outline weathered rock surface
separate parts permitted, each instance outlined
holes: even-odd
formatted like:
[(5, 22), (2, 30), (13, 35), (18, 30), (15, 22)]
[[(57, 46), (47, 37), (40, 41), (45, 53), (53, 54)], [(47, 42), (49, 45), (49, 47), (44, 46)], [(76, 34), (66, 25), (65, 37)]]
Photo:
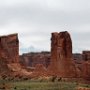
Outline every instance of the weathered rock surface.
[(20, 56), (20, 62), (27, 67), (34, 67), (38, 64), (42, 64), (43, 66), (47, 68), (50, 64), (50, 52), (38, 52), (36, 53), (30, 53), (24, 54)]
[(87, 61), (90, 61), (90, 51), (84, 51), (82, 52), (83, 60)]
[(52, 33), (51, 44), (51, 66), (49, 68), (51, 69), (49, 70), (53, 72), (53, 73), (62, 77), (76, 77), (76, 70), (74, 61), (72, 59), (72, 43), (71, 38), (68, 32), (66, 31), (64, 32), (56, 33)]
[(35, 67), (35, 68), (31, 75), (33, 77), (46, 76), (47, 76), (47, 69), (41, 64), (37, 64)]
[(10, 34), (12, 35), (5, 36), (1, 36), (0, 39), (0, 58), (4, 58), (5, 59), (7, 63), (17, 63), (19, 60), (19, 45), (18, 34)]
[(18, 35), (16, 34), (10, 34), (12, 35), (4, 36), (0, 36), (0, 74), (4, 74), (5, 73), (10, 72), (10, 70), (8, 66), (8, 64), (13, 63), (18, 63), (19, 61), (19, 44)]
[(0, 38), (0, 75), (2, 76), (7, 75), (11, 76), (15, 74), (22, 75), (20, 74), (24, 75), (27, 75), (28, 72), (24, 69), (22, 67), (19, 62), (19, 45), (18, 34), (10, 34), (12, 35), (2, 36)]
[(82, 68), (82, 74), (83, 76), (82, 77), (87, 80), (90, 81), (90, 62), (88, 61), (84, 62), (83, 61)]
[(73, 56), (73, 60), (76, 62), (74, 63), (80, 64), (84, 61), (81, 53), (74, 53)]
[[(59, 76), (65, 78), (71, 77), (74, 78), (82, 78), (89, 79), (90, 74), (90, 70), (89, 65), (90, 67), (90, 63), (89, 56), (90, 58), (90, 53), (89, 51), (85, 51), (81, 54), (75, 53), (77, 54), (72, 54), (72, 41), (70, 36), (68, 32), (64, 31), (66, 32), (54, 33), (52, 33), (51, 44), (51, 52), (50, 52), (32, 53), (22, 54), (24, 55), (20, 56), (20, 62), (22, 62), (22, 64), (26, 64), (24, 65), (31, 68), (29, 69), (33, 69), (31, 70), (35, 72), (31, 73), (34, 75), (36, 71), (38, 73), (37, 75), (45, 74), (47, 73), (47, 75), (54, 75)], [(35, 68), (40, 68), (42, 66), (42, 67), (47, 69), (49, 70), (41, 69), (43, 70), (37, 69)], [(37, 65), (42, 65), (40, 66)], [(45, 72), (46, 70), (46, 73)]]
[(90, 81), (90, 51), (83, 51), (82, 55), (83, 57), (84, 62), (83, 62), (82, 66), (83, 78), (84, 78)]
[(64, 78), (75, 78), (79, 77), (84, 79), (90, 81), (90, 51), (83, 51), (83, 53), (81, 54), (73, 54), (72, 56), (72, 41), (70, 36), (68, 32), (66, 31), (64, 32), (56, 33), (52, 33), (51, 44), (51, 53), (49, 52), (31, 53), (23, 54), (23, 55), (19, 57), (19, 45), (18, 34), (13, 34), (6, 36), (1, 36), (0, 39), (0, 75), (6, 77), (6, 75), (12, 76), (15, 77), (19, 77), (26, 76), (27, 78), (37, 76), (54, 76), (52, 75), (58, 76)]

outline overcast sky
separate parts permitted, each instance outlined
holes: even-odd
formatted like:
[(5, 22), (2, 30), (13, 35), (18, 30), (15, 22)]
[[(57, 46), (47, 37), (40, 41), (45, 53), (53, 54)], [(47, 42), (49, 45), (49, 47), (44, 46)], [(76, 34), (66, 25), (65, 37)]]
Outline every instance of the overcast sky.
[(1, 0), (0, 3), (0, 35), (5, 35), (14, 33), (18, 33), (19, 34), (20, 48), (20, 54), (25, 52), (34, 51), (40, 51), (44, 50), (44, 51), (48, 50), (49, 52), (50, 48), (50, 43), (51, 33), (53, 32), (68, 31), (71, 35), (71, 36), (73, 43), (73, 52), (78, 53), (76, 52), (80, 52), (84, 50), (90, 50), (90, 0)]

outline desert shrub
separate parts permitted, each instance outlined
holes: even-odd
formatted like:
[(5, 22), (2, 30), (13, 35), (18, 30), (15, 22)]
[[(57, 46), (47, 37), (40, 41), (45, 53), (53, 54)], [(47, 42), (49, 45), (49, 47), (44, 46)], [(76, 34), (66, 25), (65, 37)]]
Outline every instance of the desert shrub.
[(61, 77), (57, 77), (55, 80), (55, 82), (61, 82), (62, 80), (62, 78)]
[(58, 76), (53, 76), (52, 78), (52, 82), (54, 82), (57, 77)]
[[(50, 81), (45, 82), (47, 81), (42, 81), (43, 78), (40, 77), (36, 79), (35, 78), (33, 78), (34, 81), (28, 80), (14, 81), (6, 81), (8, 82), (4, 81), (5, 85), (11, 85), (12, 86), (11, 89), (8, 90), (76, 90), (76, 87), (79, 86), (83, 87), (81, 86), (89, 88), (90, 86), (90, 85), (86, 84), (79, 84), (77, 85), (76, 82), (70, 82), (58, 81), (60, 82), (56, 81), (57, 80), (58, 80), (59, 77), (55, 79), (55, 80), (54, 82)], [(52, 80), (53, 77), (50, 77), (48, 78)], [(36, 81), (34, 80), (38, 80)], [(1, 86), (1, 82), (0, 84)], [(1, 90), (3, 90), (2, 88)]]
[(51, 76), (49, 80), (52, 82), (56, 82), (55, 81), (57, 77), (58, 76)]

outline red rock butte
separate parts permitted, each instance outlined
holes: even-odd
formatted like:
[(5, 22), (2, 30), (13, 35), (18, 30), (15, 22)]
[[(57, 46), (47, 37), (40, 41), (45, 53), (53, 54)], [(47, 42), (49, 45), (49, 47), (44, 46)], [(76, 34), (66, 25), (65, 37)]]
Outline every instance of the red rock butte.
[(67, 77), (65, 78), (70, 77), (76, 77), (76, 70), (74, 61), (72, 59), (72, 41), (70, 36), (68, 32), (66, 31), (64, 32), (56, 33), (52, 33), (51, 42), (51, 64), (49, 68), (51, 69), (49, 70), (54, 72), (53, 73), (62, 77)]
[(19, 45), (18, 34), (10, 34), (12, 35), (5, 36), (1, 36), (0, 39), (0, 58), (6, 58), (4, 59), (8, 62), (7, 63), (19, 62)]
[(19, 75), (17, 74), (22, 75), (26, 75), (26, 73), (27, 71), (23, 69), (19, 62), (19, 45), (18, 34), (10, 34), (12, 35), (2, 36), (0, 38), (0, 75), (3, 76), (3, 75), (12, 76), (16, 74)]
[(4, 36), (0, 36), (0, 74), (6, 74), (8, 72), (9, 74), (10, 70), (9, 67), (10, 65), (8, 64), (14, 63), (18, 63), (19, 61), (19, 45), (18, 34), (10, 34), (12, 35)]

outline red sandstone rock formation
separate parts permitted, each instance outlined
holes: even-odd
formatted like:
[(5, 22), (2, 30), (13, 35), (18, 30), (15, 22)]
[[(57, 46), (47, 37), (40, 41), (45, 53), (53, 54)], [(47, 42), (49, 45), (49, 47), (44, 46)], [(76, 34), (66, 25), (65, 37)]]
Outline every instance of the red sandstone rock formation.
[(89, 61), (85, 61), (84, 63), (83, 61), (82, 68), (82, 77), (87, 80), (90, 81), (90, 62)]
[[(41, 75), (41, 73), (45, 74), (44, 70), (45, 71), (47, 72), (47, 71), (43, 69), (41, 71), (40, 68), (41, 70), (40, 66), (37, 65), (42, 64), (43, 66), (43, 67), (45, 66), (46, 67), (50, 64), (47, 64), (48, 62), (47, 62), (49, 58), (49, 62), (49, 63), (51, 62), (50, 66), (49, 67), (49, 71), (50, 75), (55, 75), (63, 77), (82, 77), (86, 79), (89, 79), (90, 77), (89, 78), (90, 74), (90, 63), (85, 61), (89, 60), (90, 55), (89, 52), (88, 50), (88, 52), (86, 51), (83, 52), (83, 54), (74, 54), (72, 58), (72, 42), (70, 36), (68, 32), (62, 32), (58, 33), (52, 33), (52, 37), (51, 41), (52, 39), (51, 48), (51, 59), (49, 54), (49, 57), (48, 54), (44, 53), (31, 53), (25, 54), (21, 56), (21, 60), (25, 63), (26, 66), (34, 67), (37, 69), (33, 69), (34, 71), (32, 75), (36, 74), (37, 71), (38, 75)], [(75, 60), (75, 64), (74, 62)]]
[(90, 51), (83, 51), (82, 55), (83, 57), (84, 63), (83, 61), (82, 68), (83, 78), (88, 79), (86, 80), (90, 80)]
[(27, 53), (20, 56), (20, 63), (24, 64), (26, 67), (34, 67), (38, 64), (42, 64), (43, 66), (47, 68), (49, 66), (50, 62), (50, 52), (39, 52), (35, 53)]
[(24, 75), (31, 74), (29, 73), (24, 69), (22, 67), (19, 62), (19, 45), (18, 34), (10, 34), (12, 35), (5, 36), (1, 36), (0, 39), (0, 74), (2, 75), (6, 75), (4, 74), (9, 75), (7, 74), (12, 75), (10, 74), (14, 75), (12, 74), (17, 74), (17, 72), (20, 76), (21, 74)]
[(18, 35), (17, 34), (13, 34), (11, 35), (5, 36), (1, 36), (0, 39), (0, 58), (4, 58), (5, 59), (7, 63), (17, 63), (19, 60), (19, 44)]
[(5, 36), (1, 36), (0, 39), (0, 71), (1, 75), (3, 72), (3, 74), (11, 71), (10, 70), (8, 67), (8, 64), (13, 63), (18, 63), (19, 61), (19, 46), (18, 35), (16, 34), (10, 34), (12, 35)]
[[(75, 58), (76, 58), (78, 60), (74, 63), (72, 56), (72, 42), (70, 36), (68, 32), (62, 32), (58, 33), (52, 33), (51, 54), (51, 59), (50, 57), (50, 53), (44, 53), (46, 52), (38, 53), (31, 53), (25, 55), (20, 59), (23, 59), (26, 66), (36, 67), (33, 70), (33, 72), (28, 72), (24, 67), (23, 69), (19, 62), (19, 44), (18, 35), (16, 34), (14, 34), (6, 36), (1, 36), (0, 39), (0, 75), (4, 74), (8, 74), (16, 76), (48, 76), (47, 69), (46, 69), (48, 66), (48, 70), (50, 74), (50, 75), (54, 75), (67, 78), (69, 77), (73, 78), (77, 76), (80, 77), (82, 76), (85, 79), (90, 81), (90, 52), (88, 51), (84, 51), (83, 54), (84, 55), (78, 55), (81, 56), (77, 58), (76, 55)], [(82, 62), (81, 57), (84, 60)], [(80, 57), (80, 62), (79, 59)], [(50, 62), (50, 67), (49, 65)], [(76, 66), (75, 64), (76, 63)], [(82, 57), (83, 56), (83, 58)]]
[(83, 60), (87, 61), (90, 61), (90, 51), (84, 51), (82, 52)]
[(31, 76), (33, 77), (46, 76), (47, 76), (47, 69), (41, 64), (37, 64), (35, 67), (35, 68)]
[(62, 77), (76, 77), (76, 70), (75, 65), (72, 59), (72, 43), (71, 38), (68, 32), (66, 31), (64, 32), (56, 33), (52, 33), (51, 44), (51, 66), (49, 68), (53, 73)]

